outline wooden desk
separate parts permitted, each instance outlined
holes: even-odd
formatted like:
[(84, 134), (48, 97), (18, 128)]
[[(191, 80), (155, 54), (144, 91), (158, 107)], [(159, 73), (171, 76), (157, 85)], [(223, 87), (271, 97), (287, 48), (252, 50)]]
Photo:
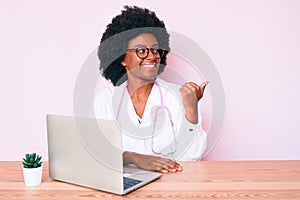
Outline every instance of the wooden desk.
[(106, 199), (111, 196), (114, 199), (187, 199), (263, 199), (279, 199), (286, 200), (291, 199), (300, 200), (300, 160), (298, 161), (210, 161), (188, 162), (182, 162), (184, 171), (179, 173), (172, 173), (163, 175), (160, 179), (133, 192), (125, 196), (120, 196), (61, 182), (54, 181), (49, 178), (47, 163), (44, 161), (43, 181), (41, 185), (34, 187), (26, 187), (24, 184), (21, 166), (21, 162), (0, 162), (0, 200), (16, 199), (29, 200), (41, 199), (39, 200), (53, 199), (57, 200), (64, 199), (76, 200), (81, 199)]

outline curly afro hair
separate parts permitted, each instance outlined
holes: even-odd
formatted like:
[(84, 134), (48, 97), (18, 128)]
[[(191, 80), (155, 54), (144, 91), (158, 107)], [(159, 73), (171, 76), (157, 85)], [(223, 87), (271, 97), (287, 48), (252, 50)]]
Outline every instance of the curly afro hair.
[(166, 29), (163, 21), (159, 20), (155, 13), (145, 8), (140, 8), (136, 6), (131, 7), (129, 6), (124, 6), (125, 10), (122, 10), (122, 13), (113, 18), (111, 23), (107, 25), (106, 30), (103, 34), (101, 40), (98, 50), (98, 56), (100, 60), (100, 70), (105, 78), (113, 83), (114, 86), (118, 86), (127, 80), (127, 74), (125, 68), (121, 64), (125, 57), (125, 52), (127, 48), (129, 41), (134, 38), (138, 35), (142, 33), (149, 33), (153, 34), (156, 38), (160, 47), (166, 49), (166, 53), (162, 56), (158, 73), (159, 74), (163, 71), (166, 65), (166, 56), (170, 50), (169, 43), (169, 35)]

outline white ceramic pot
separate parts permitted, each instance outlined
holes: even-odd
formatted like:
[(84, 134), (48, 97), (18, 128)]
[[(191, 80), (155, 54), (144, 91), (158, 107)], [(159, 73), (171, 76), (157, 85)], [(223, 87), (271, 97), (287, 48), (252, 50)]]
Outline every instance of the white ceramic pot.
[(23, 171), (24, 181), (26, 186), (36, 186), (40, 184), (41, 184), (42, 176), (42, 172), (43, 166), (41, 166), (37, 168), (24, 168), (23, 166)]

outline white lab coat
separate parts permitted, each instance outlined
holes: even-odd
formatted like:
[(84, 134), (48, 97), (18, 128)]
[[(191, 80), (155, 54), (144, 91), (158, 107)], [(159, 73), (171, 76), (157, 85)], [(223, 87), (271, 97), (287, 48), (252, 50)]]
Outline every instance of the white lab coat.
[[(201, 159), (201, 156), (206, 148), (207, 138), (206, 132), (202, 129), (201, 116), (199, 113), (199, 121), (197, 125), (189, 123), (184, 115), (184, 110), (180, 94), (179, 92), (180, 86), (166, 82), (160, 79), (157, 79), (161, 89), (162, 95), (162, 99), (158, 86), (154, 85), (148, 98), (146, 106), (142, 118), (139, 118), (135, 111), (134, 107), (127, 91), (125, 83), (117, 87), (106, 88), (99, 93), (95, 99), (94, 104), (94, 114), (97, 119), (116, 119), (119, 107), (120, 109), (120, 114), (118, 120), (121, 124), (122, 129), (123, 151), (129, 151), (151, 155), (157, 155), (173, 159), (180, 161), (197, 160)], [(170, 110), (175, 132), (176, 139), (174, 141), (174, 135), (169, 120), (166, 109), (159, 109), (159, 112), (154, 132), (153, 129), (154, 113), (161, 105), (161, 101)], [(167, 154), (175, 150), (170, 148), (174, 146), (176, 140), (176, 152), (173, 154)], [(124, 95), (123, 101), (120, 100), (123, 93)], [(161, 154), (155, 154), (153, 150), (157, 153), (163, 153)]]

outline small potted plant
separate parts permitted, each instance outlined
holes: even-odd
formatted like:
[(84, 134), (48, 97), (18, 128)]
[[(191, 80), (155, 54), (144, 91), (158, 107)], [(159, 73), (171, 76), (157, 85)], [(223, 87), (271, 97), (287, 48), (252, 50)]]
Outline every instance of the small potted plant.
[(23, 165), (23, 173), (24, 177), (25, 185), (30, 186), (36, 186), (40, 184), (41, 183), (42, 175), (42, 163), (41, 158), (43, 158), (35, 153), (30, 153), (32, 154), (27, 153), (23, 159), (22, 163)]

